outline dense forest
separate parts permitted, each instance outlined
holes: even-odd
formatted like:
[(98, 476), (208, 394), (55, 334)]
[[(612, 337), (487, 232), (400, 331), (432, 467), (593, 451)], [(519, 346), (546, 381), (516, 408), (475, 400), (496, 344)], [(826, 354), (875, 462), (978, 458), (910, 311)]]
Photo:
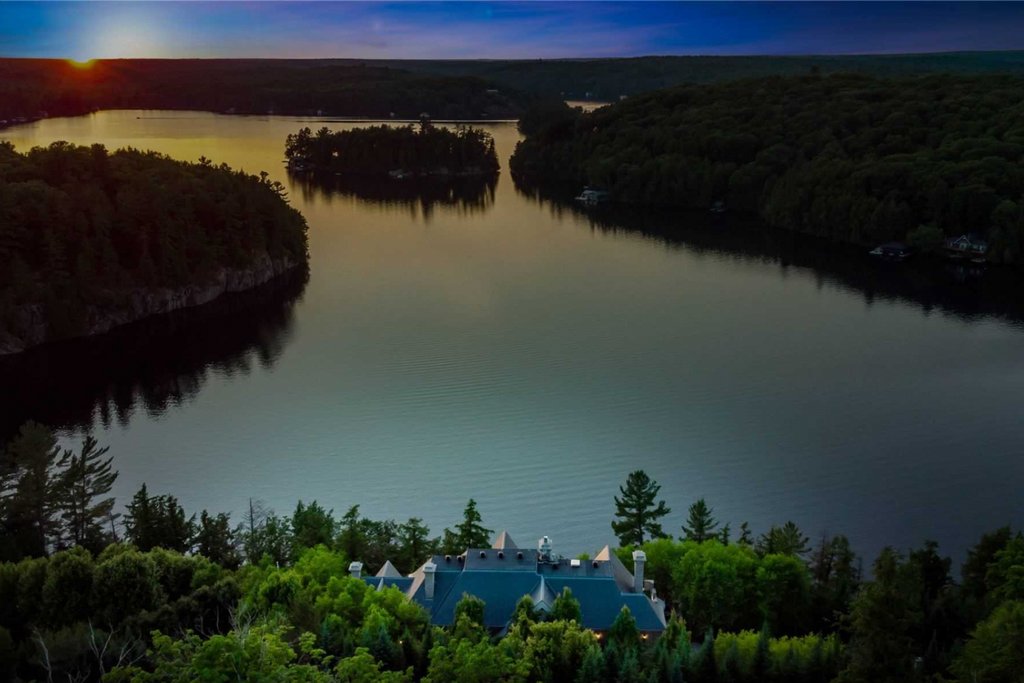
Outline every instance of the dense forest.
[(138, 59), (100, 60), (78, 65), (62, 60), (0, 59), (0, 121), (26, 117), (77, 115), (100, 109), (185, 109), (248, 114), (286, 114), (348, 116), (416, 118), (422, 111), (443, 119), (515, 119), (534, 98), (585, 99), (605, 101), (688, 83), (708, 83), (767, 76), (796, 76), (811, 73), (854, 72), (879, 76), (903, 76), (936, 73), (971, 74), (1024, 74), (1024, 51), (896, 55), (769, 57), (655, 57), (592, 59), (520, 60), (235, 60), (223, 59), (189, 60)]
[(424, 123), (418, 129), (412, 125), (396, 127), (386, 125), (363, 127), (333, 132), (326, 127), (320, 128), (315, 134), (307, 127), (287, 136), (285, 152), (290, 168), (324, 173), (402, 177), (409, 176), (493, 176), (499, 171), (499, 164), (492, 137), (484, 131), (471, 127), (459, 127), (453, 130)]
[(17, 351), (34, 343), (94, 332), (153, 313), (202, 302), (221, 293), (250, 287), (306, 261), (306, 222), (288, 203), (281, 183), (214, 165), (204, 159), (195, 164), (175, 161), (158, 154), (127, 150), (110, 153), (102, 146), (82, 147), (59, 143), (20, 154), (9, 144), (0, 142), (0, 261), (6, 265), (0, 272), (0, 349)]
[(0, 120), (77, 115), (103, 109), (151, 109), (196, 110), (244, 114), (282, 114), (416, 118), (425, 111), (437, 119), (514, 119), (532, 97), (506, 89), (501, 91), (483, 79), (415, 74), (404, 70), (317, 60), (173, 60), (147, 59), (98, 60), (80, 65), (63, 60), (23, 59), (0, 59)]
[(769, 225), (858, 244), (874, 244), (889, 240), (907, 240), (924, 250), (941, 246), (944, 236), (978, 233), (988, 236), (990, 260), (1024, 263), (1024, 122), (1024, 80), (1005, 76), (966, 77), (940, 76), (888, 80), (856, 75), (810, 76), (795, 78), (765, 78), (702, 86), (684, 86), (635, 97), (588, 114), (550, 104), (524, 115), (519, 125), (526, 136), (509, 163), (514, 177), (522, 186), (593, 185), (609, 190), (614, 201), (705, 208), (720, 200), (731, 210), (758, 213)]
[(354, 504), (340, 517), (317, 502), (298, 503), (292, 515), (279, 516), (253, 500), (235, 525), (226, 512), (187, 513), (173, 495), (151, 492), (144, 484), (120, 512), (110, 492), (117, 475), (108, 452), (87, 436), (77, 449), (61, 449), (50, 429), (29, 422), (0, 457), (0, 678), (13, 680), (390, 682), (407, 681), (546, 681), (666, 683), (818, 682), (867, 683), (917, 681), (1014, 682), (1024, 668), (1024, 536), (1006, 527), (985, 535), (968, 554), (957, 581), (933, 542), (904, 554), (887, 547), (866, 576), (847, 539), (837, 535), (813, 542), (791, 521), (755, 535), (748, 524), (723, 523), (703, 498), (693, 503), (680, 530), (664, 529), (660, 521), (670, 512), (657, 483), (641, 471), (633, 472), (612, 499), (622, 558), (638, 545), (647, 553), (647, 570), (670, 608), (669, 626), (659, 639), (642, 638), (628, 609), (600, 636), (580, 626), (580, 605), (570, 592), (561, 594), (544, 617), (528, 597), (521, 598), (508, 631), (499, 638), (483, 627), (483, 601), (464, 594), (451, 627), (431, 627), (427, 613), (395, 588), (376, 590), (348, 574), (348, 561), (359, 558), (372, 573), (388, 558), (407, 573), (433, 553), (489, 546), (490, 534), (473, 499), (466, 504), (461, 520), (436, 538), (417, 517), (403, 522), (367, 519)]
[(360, 64), (401, 69), (424, 74), (479, 77), (506, 88), (512, 88), (550, 98), (604, 101), (615, 101), (624, 95), (628, 96), (683, 84), (708, 83), (769, 76), (798, 76), (816, 72), (823, 74), (852, 73), (890, 77), (943, 73), (956, 74), (1007, 74), (1024, 75), (1024, 51), (992, 51), (875, 55), (739, 56), (653, 56), (622, 58), (494, 60), (340, 60), (339, 64)]

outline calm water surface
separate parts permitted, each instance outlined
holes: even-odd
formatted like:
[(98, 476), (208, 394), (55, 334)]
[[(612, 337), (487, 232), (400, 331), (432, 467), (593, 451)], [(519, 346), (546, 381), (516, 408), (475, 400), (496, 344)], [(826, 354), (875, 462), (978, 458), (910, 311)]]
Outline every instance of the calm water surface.
[[(241, 118), (189, 113), (115, 112), (41, 122), (1, 133), (21, 149), (58, 140), (153, 149), (181, 159), (208, 158), (280, 179), (310, 223), (310, 280), (225, 305), (191, 323), (165, 322), (30, 355), (5, 369), (0, 385), (8, 421), (32, 418), (64, 425), (73, 439), (87, 423), (116, 457), (118, 497), (125, 502), (143, 481), (155, 492), (173, 492), (190, 509), (241, 511), (250, 496), (288, 514), (298, 499), (317, 500), (339, 512), (356, 502), (369, 517), (423, 517), (436, 533), (456, 521), (467, 498), (476, 497), (488, 526), (508, 529), (522, 544), (549, 533), (562, 553), (592, 551), (611, 540), (612, 497), (630, 469), (644, 468), (660, 482), (673, 512), (665, 528), (678, 532), (687, 504), (704, 495), (722, 520), (750, 521), (756, 532), (792, 518), (809, 534), (846, 533), (869, 560), (885, 544), (907, 547), (932, 537), (956, 557), (985, 530), (1007, 523), (1024, 524), (1024, 460), (1024, 332), (1019, 317), (989, 310), (973, 298), (966, 307), (935, 305), (933, 288), (901, 273), (864, 276), (876, 263), (816, 267), (746, 247), (726, 226), (674, 226), (691, 234), (685, 239), (654, 239), (629, 229), (631, 216), (594, 223), (584, 215), (518, 193), (505, 169), (497, 185), (469, 198), (408, 197), (392, 201), (362, 190), (323, 191), (288, 177), (281, 164), (284, 137), (309, 121), (287, 117)], [(492, 124), (504, 168), (518, 136), (512, 124)]]

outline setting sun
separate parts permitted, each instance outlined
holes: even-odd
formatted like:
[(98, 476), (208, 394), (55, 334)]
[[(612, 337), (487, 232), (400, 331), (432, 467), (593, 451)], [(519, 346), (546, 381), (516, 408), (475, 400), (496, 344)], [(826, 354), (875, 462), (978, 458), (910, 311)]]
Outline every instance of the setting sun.
[(73, 59), (68, 59), (67, 62), (73, 67), (77, 69), (84, 70), (91, 69), (94, 65), (96, 60), (92, 59), (83, 60)]

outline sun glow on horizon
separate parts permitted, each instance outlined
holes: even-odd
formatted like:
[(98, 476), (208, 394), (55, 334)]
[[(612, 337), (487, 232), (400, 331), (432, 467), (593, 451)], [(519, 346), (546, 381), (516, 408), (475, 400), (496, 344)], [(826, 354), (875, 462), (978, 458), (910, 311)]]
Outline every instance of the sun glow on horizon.
[(66, 60), (74, 69), (85, 70), (91, 69), (95, 65), (96, 59), (79, 59), (71, 58)]

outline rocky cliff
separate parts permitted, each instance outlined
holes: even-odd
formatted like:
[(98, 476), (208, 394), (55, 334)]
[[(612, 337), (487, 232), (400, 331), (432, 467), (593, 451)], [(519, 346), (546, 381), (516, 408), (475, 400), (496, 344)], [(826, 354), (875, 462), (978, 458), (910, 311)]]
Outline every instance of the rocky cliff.
[[(88, 336), (102, 334), (114, 328), (152, 316), (176, 310), (203, 305), (226, 293), (246, 290), (267, 282), (300, 264), (289, 258), (274, 259), (265, 254), (245, 269), (222, 269), (200, 284), (192, 284), (177, 288), (148, 288), (115, 293), (115, 299), (122, 302), (115, 306), (88, 306), (84, 313), (85, 323), (77, 334), (70, 336)], [(47, 322), (46, 312), (42, 304), (26, 304), (17, 309), (0, 331), (0, 355), (14, 354), (55, 339)]]

